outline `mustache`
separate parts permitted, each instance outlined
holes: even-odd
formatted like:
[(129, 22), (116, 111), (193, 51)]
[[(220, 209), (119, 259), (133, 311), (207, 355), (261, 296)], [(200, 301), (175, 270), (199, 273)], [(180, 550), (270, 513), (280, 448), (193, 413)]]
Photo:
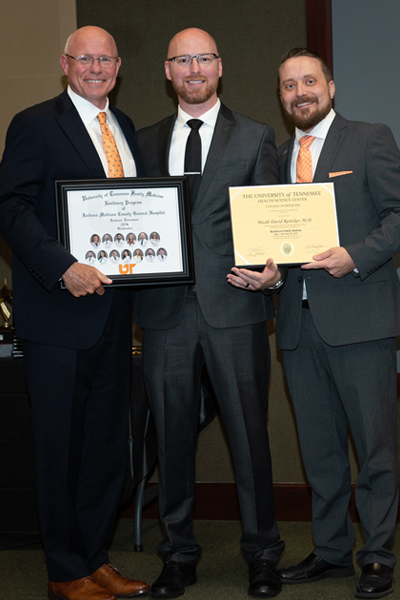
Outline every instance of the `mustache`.
[(303, 96), (305, 97), (295, 99), (291, 104), (292, 107), (297, 107), (301, 104), (309, 102), (314, 102), (318, 103), (318, 98), (312, 95), (307, 95), (309, 96)]
[(208, 82), (208, 78), (206, 76), (202, 75), (200, 76), (186, 76), (183, 80), (184, 82), (193, 81), (203, 81), (206, 83)]

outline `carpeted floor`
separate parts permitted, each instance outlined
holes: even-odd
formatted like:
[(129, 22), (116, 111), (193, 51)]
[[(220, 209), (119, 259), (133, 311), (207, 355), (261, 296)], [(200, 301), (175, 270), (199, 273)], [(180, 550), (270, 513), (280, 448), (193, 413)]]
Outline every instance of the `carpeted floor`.
[[(185, 600), (239, 600), (247, 597), (247, 566), (239, 550), (238, 540), (241, 533), (241, 524), (237, 521), (196, 521), (195, 526), (196, 535), (203, 549), (203, 554), (198, 567), (198, 583), (186, 589)], [(47, 577), (44, 557), (40, 543), (11, 550), (0, 551), (0, 598), (6, 600), (44, 600), (47, 596), (46, 591)], [(162, 563), (156, 552), (156, 546), (162, 535), (158, 522), (154, 520), (143, 520), (143, 533), (144, 553), (133, 553), (133, 520), (123, 519), (118, 523), (110, 550), (111, 561), (126, 576), (143, 579), (152, 584), (162, 570)], [(306, 585), (296, 585), (284, 586), (279, 598), (283, 600), (342, 600), (353, 598), (360, 571), (356, 565), (356, 576), (342, 579), (328, 579)], [(289, 566), (305, 558), (313, 549), (310, 523), (280, 522), (281, 537), (286, 540), (287, 548), (280, 562), (280, 566)], [(356, 525), (357, 539), (355, 549), (362, 547), (362, 540), (360, 526)], [(400, 567), (396, 567), (399, 586), (392, 598), (400, 599)], [(400, 542), (398, 534), (394, 548), (394, 552), (400, 553)]]

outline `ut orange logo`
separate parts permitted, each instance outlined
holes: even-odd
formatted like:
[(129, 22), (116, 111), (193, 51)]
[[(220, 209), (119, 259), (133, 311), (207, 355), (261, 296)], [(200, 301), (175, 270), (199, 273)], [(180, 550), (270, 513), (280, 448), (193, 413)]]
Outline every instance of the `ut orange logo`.
[(120, 274), (132, 274), (133, 272), (133, 270), (136, 265), (136, 263), (132, 263), (134, 264), (129, 264), (119, 265), (119, 270)]

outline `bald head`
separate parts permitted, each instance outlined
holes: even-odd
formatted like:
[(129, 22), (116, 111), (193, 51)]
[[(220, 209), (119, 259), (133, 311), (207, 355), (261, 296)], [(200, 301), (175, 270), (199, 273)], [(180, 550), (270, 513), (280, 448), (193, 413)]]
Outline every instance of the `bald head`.
[[(198, 28), (188, 28), (176, 34), (170, 41), (165, 68), (167, 78), (171, 81), (179, 100), (179, 104), (184, 111), (196, 118), (211, 109), (217, 102), (217, 91), (219, 79), (222, 74), (222, 62), (219, 57), (216, 42), (210, 34)], [(185, 55), (192, 58), (184, 63), (170, 59)], [(204, 63), (195, 57), (199, 55), (209, 55), (210, 60)]]
[(171, 40), (169, 44), (167, 58), (169, 58), (184, 54), (194, 54), (189, 49), (195, 46), (202, 48), (195, 53), (214, 53), (218, 55), (218, 51), (216, 43), (213, 37), (203, 30), (196, 28), (188, 28), (176, 34)]
[(82, 43), (87, 43), (102, 42), (110, 44), (113, 48), (113, 52), (112, 56), (118, 56), (118, 50), (114, 38), (105, 29), (95, 26), (85, 26), (72, 33), (68, 38), (65, 45), (64, 54), (74, 54), (74, 48)]

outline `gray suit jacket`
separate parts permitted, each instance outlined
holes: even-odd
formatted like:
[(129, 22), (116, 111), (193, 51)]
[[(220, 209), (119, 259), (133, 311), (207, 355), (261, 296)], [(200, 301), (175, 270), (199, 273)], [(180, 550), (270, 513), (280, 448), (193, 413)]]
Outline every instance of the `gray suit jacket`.
[[(192, 223), (197, 297), (207, 322), (213, 327), (222, 328), (261, 322), (274, 317), (274, 309), (271, 298), (267, 298), (261, 294), (237, 289), (227, 283), (226, 276), (234, 265), (233, 248), (230, 217), (228, 187), (264, 184), (276, 184), (278, 180), (278, 171), (273, 129), (267, 125), (256, 122), (221, 105), (201, 183), (192, 211)], [(135, 321), (144, 328), (166, 329), (174, 327), (179, 322), (188, 287), (180, 285), (138, 291), (135, 305)], [(146, 176), (168, 176), (169, 149), (176, 115), (173, 115), (156, 124), (138, 131), (138, 143), (143, 159)]]
[[(400, 250), (400, 152), (389, 128), (385, 125), (348, 121), (337, 114), (329, 131), (320, 156), (314, 178), (314, 182), (334, 181), (340, 240), (340, 245), (346, 248), (356, 265), (360, 274), (351, 273), (341, 278), (335, 278), (323, 270), (303, 271), (299, 268), (288, 268), (285, 283), (279, 295), (279, 307), (277, 321), (277, 339), (279, 348), (289, 350), (297, 347), (300, 329), (303, 282), (305, 277), (309, 304), (315, 326), (322, 339), (332, 347), (392, 337), (400, 333), (400, 283), (391, 258)], [(293, 138), (279, 148), (278, 155), (282, 183), (290, 182), (290, 166), (293, 144)], [(353, 171), (349, 174), (329, 178), (329, 173)]]

